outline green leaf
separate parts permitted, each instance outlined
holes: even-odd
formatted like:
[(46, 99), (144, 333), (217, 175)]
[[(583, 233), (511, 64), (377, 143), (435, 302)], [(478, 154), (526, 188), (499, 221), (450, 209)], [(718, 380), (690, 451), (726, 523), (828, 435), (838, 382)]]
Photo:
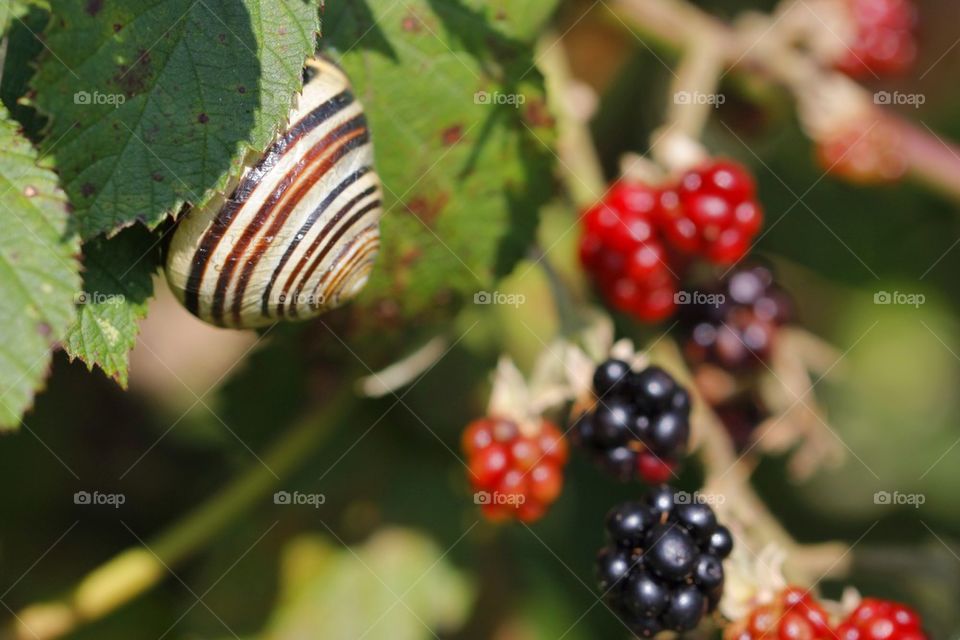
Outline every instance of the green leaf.
[(25, 96), (29, 88), (29, 82), (35, 72), (35, 61), (43, 50), (43, 43), (36, 35), (42, 32), (49, 19), (49, 13), (39, 7), (14, 2), (11, 9), (13, 17), (6, 32), (7, 38), (6, 54), (3, 60), (0, 78), (0, 99), (14, 120), (21, 126), (26, 136), (32, 140), (38, 139), (43, 122)]
[(23, 412), (31, 406), (35, 391), (41, 387), (50, 359), (51, 352), (75, 317), (74, 296), (81, 286), (75, 254), (79, 248), (76, 240), (67, 234), (68, 217), (65, 197), (57, 186), (56, 177), (49, 169), (38, 167), (36, 152), (27, 140), (18, 135), (16, 125), (9, 121), (7, 111), (0, 108), (0, 201), (0, 321), (3, 327), (3, 340), (0, 346), (0, 430), (16, 427)]
[(498, 277), (509, 271), (533, 238), (539, 207), (550, 194), (553, 129), (545, 104), (542, 79), (533, 60), (534, 29), (554, 8), (554, 0), (526, 0), (522, 3), (440, 0), (413, 0), (401, 3), (380, 0), (330, 4), (324, 22), (332, 54), (347, 70), (366, 109), (375, 147), (377, 167), (384, 184), (386, 213), (382, 223), (382, 254), (356, 316), (382, 318), (364, 310), (399, 305), (397, 315), (408, 318), (435, 311), (452, 297), (470, 300), (476, 291), (490, 288)]
[(65, 348), (71, 359), (80, 358), (90, 370), (96, 365), (125, 388), (127, 384), (128, 354), (135, 344), (140, 322), (146, 315), (148, 301), (153, 293), (152, 275), (159, 261), (159, 240), (140, 225), (126, 230), (111, 239), (96, 238), (83, 246), (83, 292), (78, 298), (78, 317), (65, 338)]
[(262, 150), (285, 121), (295, 93), (300, 88), (302, 63), (314, 50), (318, 19), (317, 3), (300, 0), (119, 0), (109, 2), (53, 1), (53, 18), (44, 34), (48, 50), (33, 82), (38, 107), (53, 119), (46, 138), (75, 211), (76, 224), (86, 239), (105, 231), (110, 234), (139, 220), (152, 228), (187, 201), (199, 202), (209, 188), (222, 187), (249, 149)]
[(303, 538), (290, 544), (284, 558), (283, 600), (262, 638), (266, 640), (293, 640), (301, 638), (365, 638), (369, 640), (417, 640), (434, 638), (437, 630), (453, 631), (464, 623), (473, 598), (471, 585), (445, 558), (444, 550), (420, 534), (408, 530), (393, 529), (380, 532), (361, 547), (351, 550), (339, 548), (320, 538)]

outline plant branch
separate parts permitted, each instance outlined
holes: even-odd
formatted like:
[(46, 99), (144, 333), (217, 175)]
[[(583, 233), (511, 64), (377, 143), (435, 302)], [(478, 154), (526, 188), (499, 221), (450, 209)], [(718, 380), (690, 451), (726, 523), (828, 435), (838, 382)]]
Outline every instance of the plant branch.
[[(611, 0), (606, 6), (615, 22), (642, 31), (670, 49), (685, 50), (691, 43), (712, 40), (716, 42), (720, 58), (725, 64), (739, 72), (762, 76), (797, 93), (812, 84), (827, 84), (838, 74), (823, 67), (809, 55), (795, 49), (765, 41), (776, 37), (776, 29), (763, 30), (757, 37), (746, 38), (736, 29), (683, 0)], [(960, 201), (960, 147), (898, 115), (893, 110), (883, 109), (883, 118), (891, 120), (900, 131), (904, 142), (902, 150), (909, 175), (955, 201)], [(865, 88), (855, 85), (854, 90), (859, 101), (873, 106), (873, 95)]]
[(14, 640), (51, 640), (62, 637), (82, 625), (104, 617), (159, 583), (175, 567), (210, 543), (219, 533), (274, 490), (279, 476), (288, 475), (304, 463), (348, 412), (355, 399), (350, 390), (342, 389), (321, 412), (309, 415), (290, 428), (263, 457), (263, 464), (258, 462), (224, 488), (167, 530), (146, 543), (123, 551), (89, 573), (69, 592), (58, 600), (29, 606), (17, 613), (14, 624), (0, 636)]
[[(766, 544), (775, 543), (789, 554), (785, 570), (794, 583), (810, 585), (829, 575), (841, 575), (849, 570), (850, 562), (847, 545), (841, 542), (807, 545), (796, 542), (776, 519), (753, 489), (750, 482), (752, 467), (745, 459), (738, 457), (728, 433), (707, 403), (700, 398), (695, 404), (697, 408), (693, 418), (697, 451), (706, 467), (709, 490), (731, 498), (724, 504), (729, 514), (742, 525), (756, 553)], [(560, 146), (561, 164), (567, 167), (580, 166), (587, 161), (598, 162), (585, 122), (572, 117), (562, 103), (554, 112), (558, 120), (558, 127), (567, 140), (577, 143)], [(561, 102), (568, 76), (563, 74), (566, 64), (562, 47), (552, 47), (548, 56), (541, 57), (541, 68), (553, 93), (553, 99)], [(695, 389), (692, 378), (675, 343), (668, 337), (658, 342), (655, 355), (689, 388)], [(561, 173), (567, 188), (575, 200), (581, 191), (578, 187), (581, 178), (567, 170)], [(686, 20), (683, 15), (665, 14), (663, 18), (675, 19), (682, 23), (694, 22), (703, 19), (692, 13)], [(602, 175), (596, 166), (587, 170), (586, 176)], [(652, 1), (643, 6), (656, 7), (660, 2)], [(576, 159), (564, 154), (577, 153)], [(602, 184), (592, 186), (602, 189)], [(559, 69), (561, 75), (553, 75)]]

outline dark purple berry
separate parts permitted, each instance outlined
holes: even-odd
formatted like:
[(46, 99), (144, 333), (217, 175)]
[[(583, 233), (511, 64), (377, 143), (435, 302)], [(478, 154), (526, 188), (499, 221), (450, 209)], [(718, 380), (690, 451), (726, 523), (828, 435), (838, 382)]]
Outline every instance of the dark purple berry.
[(729, 530), (724, 526), (720, 525), (714, 530), (709, 539), (706, 550), (711, 553), (722, 559), (726, 558), (731, 553), (733, 546), (733, 538)]
[(669, 523), (655, 526), (647, 535), (645, 550), (645, 561), (653, 571), (665, 579), (676, 582), (682, 581), (691, 575), (698, 556), (698, 550), (693, 540), (687, 531), (677, 524)]
[(594, 373), (593, 382), (593, 387), (594, 391), (598, 397), (602, 398), (608, 394), (616, 392), (617, 387), (625, 383), (631, 369), (627, 363), (616, 359), (609, 359), (598, 366)]
[(652, 420), (649, 429), (649, 446), (657, 455), (668, 456), (685, 448), (689, 435), (689, 425), (686, 417), (675, 411), (671, 411), (660, 414)]
[(597, 577), (601, 592), (606, 593), (620, 586), (624, 582), (630, 571), (634, 562), (632, 555), (629, 551), (607, 547), (601, 550), (596, 559), (596, 567)]
[(616, 398), (612, 398), (605, 402), (603, 400), (595, 409), (593, 420), (594, 424), (596, 441), (600, 446), (606, 448), (619, 446), (625, 444), (630, 436), (634, 415), (632, 407), (627, 403)]
[(666, 607), (669, 600), (670, 592), (668, 588), (654, 577), (642, 571), (633, 571), (624, 587), (623, 597), (626, 608), (635, 618), (656, 618)]
[(642, 546), (648, 531), (655, 523), (653, 515), (645, 504), (637, 502), (629, 502), (617, 506), (608, 513), (606, 520), (606, 527), (611, 540), (620, 546), (632, 548)]
[(679, 589), (672, 594), (670, 601), (662, 619), (664, 624), (671, 629), (677, 631), (689, 631), (696, 627), (700, 621), (706, 609), (706, 599), (696, 586), (691, 585)]
[(704, 553), (699, 556), (694, 569), (694, 580), (697, 585), (701, 587), (703, 591), (708, 593), (718, 587), (723, 585), (724, 579), (724, 573), (722, 563), (720, 559), (713, 555), (708, 553)]
[(714, 512), (708, 505), (699, 503), (692, 503), (676, 506), (674, 514), (677, 520), (691, 535), (699, 546), (708, 543), (717, 526), (717, 521)]
[(634, 383), (638, 397), (638, 402), (649, 410), (656, 410), (666, 408), (676, 388), (676, 383), (668, 373), (659, 367), (653, 366), (647, 368), (638, 374)]
[(664, 513), (671, 513), (675, 505), (675, 491), (669, 485), (661, 485), (649, 491), (646, 495), (646, 502), (650, 507), (652, 511), (659, 520)]
[(688, 416), (691, 408), (691, 399), (689, 394), (685, 388), (678, 387), (671, 398), (670, 409), (681, 413), (681, 415)]

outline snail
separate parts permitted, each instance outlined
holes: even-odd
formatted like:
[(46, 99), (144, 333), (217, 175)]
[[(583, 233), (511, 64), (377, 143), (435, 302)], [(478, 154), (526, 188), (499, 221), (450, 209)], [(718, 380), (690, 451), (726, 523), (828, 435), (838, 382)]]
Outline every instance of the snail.
[(289, 124), (256, 162), (252, 163), (218, 196), (181, 216), (168, 248), (165, 273), (173, 293), (192, 314), (214, 325), (237, 328), (258, 328), (278, 321), (312, 318), (355, 296), (366, 283), (379, 249), (379, 220), (382, 214), (380, 182), (373, 166), (373, 150), (364, 113), (343, 71), (329, 60), (318, 56), (306, 61), (303, 90), (289, 116)]

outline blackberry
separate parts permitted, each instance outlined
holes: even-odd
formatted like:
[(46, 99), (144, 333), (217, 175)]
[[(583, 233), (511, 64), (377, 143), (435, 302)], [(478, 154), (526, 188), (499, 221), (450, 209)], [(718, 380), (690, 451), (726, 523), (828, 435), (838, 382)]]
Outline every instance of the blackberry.
[(688, 631), (696, 627), (705, 614), (715, 609), (723, 592), (724, 576), (722, 561), (732, 550), (732, 539), (728, 530), (718, 523), (710, 506), (677, 501), (675, 490), (666, 485), (651, 488), (641, 501), (629, 502), (614, 507), (606, 517), (606, 532), (609, 543), (597, 555), (597, 579), (604, 599), (638, 637), (650, 637), (663, 630)]
[(577, 416), (571, 432), (571, 440), (579, 447), (587, 451), (602, 468), (619, 480), (626, 481), (639, 477), (651, 484), (665, 482), (671, 476), (678, 457), (685, 452), (689, 438), (690, 395), (664, 370), (654, 365), (636, 373), (623, 361), (611, 359), (598, 365), (593, 378), (593, 390), (596, 401), (594, 408)]
[(737, 269), (726, 278), (709, 287), (704, 294), (699, 293), (681, 312), (680, 318), (685, 336), (685, 356), (694, 364), (709, 362), (735, 372), (751, 370), (769, 359), (777, 329), (792, 319), (792, 303), (788, 295), (774, 283), (773, 271), (763, 266), (755, 265)]

